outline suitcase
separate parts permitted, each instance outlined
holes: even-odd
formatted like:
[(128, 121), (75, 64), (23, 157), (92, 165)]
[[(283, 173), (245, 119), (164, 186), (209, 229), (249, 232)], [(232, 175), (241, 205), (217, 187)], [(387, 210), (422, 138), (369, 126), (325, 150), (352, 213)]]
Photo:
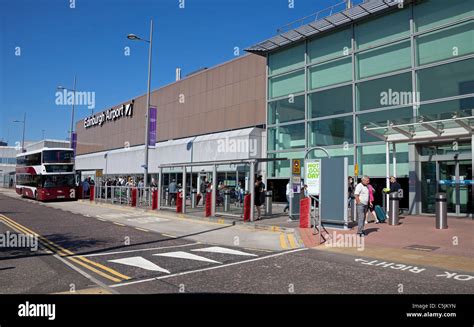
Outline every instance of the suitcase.
[(383, 222), (387, 219), (386, 214), (383, 208), (376, 204), (375, 209), (376, 216), (379, 222)]

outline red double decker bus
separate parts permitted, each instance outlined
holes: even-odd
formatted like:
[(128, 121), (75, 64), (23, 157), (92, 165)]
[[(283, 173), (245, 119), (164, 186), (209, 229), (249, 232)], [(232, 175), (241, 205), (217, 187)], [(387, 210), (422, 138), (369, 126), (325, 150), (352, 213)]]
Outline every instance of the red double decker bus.
[(43, 149), (27, 152), (17, 155), (16, 178), (16, 192), (23, 197), (27, 197), (42, 201), (46, 200), (67, 199), (76, 199), (77, 190), (76, 189), (73, 153), (73, 149), (63, 148), (43, 148)]

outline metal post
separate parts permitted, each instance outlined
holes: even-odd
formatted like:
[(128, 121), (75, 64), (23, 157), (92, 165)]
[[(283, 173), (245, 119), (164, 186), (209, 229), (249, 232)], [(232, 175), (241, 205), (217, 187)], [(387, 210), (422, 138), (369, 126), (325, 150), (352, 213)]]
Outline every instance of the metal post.
[(396, 179), (397, 175), (397, 167), (396, 150), (396, 143), (392, 143), (392, 153), (393, 171), (393, 175)]
[(445, 193), (438, 193), (435, 198), (436, 202), (436, 214), (435, 218), (436, 222), (436, 229), (446, 229), (448, 228), (447, 223), (447, 198)]
[(147, 182), (148, 176), (148, 161), (149, 139), (149, 116), (150, 100), (151, 84), (152, 50), (153, 28), (153, 20), (150, 20), (150, 28), (149, 49), (148, 72), (147, 95), (146, 117), (146, 123), (145, 130), (146, 134), (145, 139), (145, 147), (144, 180), (144, 187), (148, 186)]
[(25, 152), (24, 141), (25, 143), (25, 137), (26, 121), (26, 111), (24, 114), (23, 125), (22, 142), (22, 153)]
[(272, 214), (272, 198), (273, 194), (271, 190), (265, 192), (265, 215), (267, 216), (271, 216)]
[(195, 209), (196, 207), (196, 203), (197, 191), (196, 189), (192, 189), (191, 192), (191, 208)]
[(182, 185), (182, 212), (183, 214), (186, 213), (186, 174), (186, 166), (183, 166), (183, 170)]
[(392, 192), (394, 193), (390, 193), (389, 200), (390, 198), (390, 207), (391, 209), (389, 215), (389, 225), (391, 225), (395, 226), (399, 224), (399, 203), (398, 192)]
[(250, 221), (253, 222), (254, 220), (254, 210), (255, 198), (254, 200), (255, 193), (254, 195), (255, 189), (255, 164), (252, 160), (252, 162), (250, 162), (250, 174), (249, 179), (250, 197), (251, 195), (250, 204)]
[[(386, 142), (386, 188), (389, 188), (390, 186), (390, 146), (389, 142)], [(385, 198), (386, 210), (388, 212), (390, 211), (389, 206), (389, 194), (387, 193), (384, 198)]]
[(224, 192), (224, 212), (229, 212), (230, 210), (230, 192), (231, 191), (227, 190), (225, 191)]
[(76, 83), (76, 74), (74, 78), (73, 94), (72, 109), (71, 118), (70, 137), (70, 146), (72, 149), (73, 143), (72, 145), (73, 140), (74, 122), (75, 104)]
[(211, 216), (215, 216), (216, 212), (216, 202), (217, 182), (217, 165), (213, 165), (212, 180), (212, 184), (211, 203)]
[(157, 210), (161, 210), (161, 203), (162, 191), (164, 188), (162, 185), (162, 168), (159, 168), (159, 172), (157, 184), (158, 186), (158, 197)]

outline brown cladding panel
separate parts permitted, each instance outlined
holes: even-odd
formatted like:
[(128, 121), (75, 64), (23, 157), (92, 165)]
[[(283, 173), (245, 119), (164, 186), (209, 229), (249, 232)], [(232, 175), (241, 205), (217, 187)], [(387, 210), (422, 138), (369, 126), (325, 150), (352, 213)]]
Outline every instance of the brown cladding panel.
[[(266, 58), (252, 54), (242, 56), (218, 66), (202, 71), (152, 92), (150, 103), (158, 108), (157, 121), (157, 141), (162, 141), (212, 133), (264, 124), (265, 120), (265, 82)], [(119, 148), (123, 148), (125, 142), (129, 142), (131, 146), (144, 144), (145, 134), (145, 118), (146, 96), (135, 97), (133, 118), (122, 118), (114, 122), (107, 122), (102, 127), (96, 126), (85, 129), (82, 120), (77, 123), (76, 128), (78, 135), (77, 153), (82, 154)], [(180, 94), (184, 95), (185, 104), (178, 103)]]

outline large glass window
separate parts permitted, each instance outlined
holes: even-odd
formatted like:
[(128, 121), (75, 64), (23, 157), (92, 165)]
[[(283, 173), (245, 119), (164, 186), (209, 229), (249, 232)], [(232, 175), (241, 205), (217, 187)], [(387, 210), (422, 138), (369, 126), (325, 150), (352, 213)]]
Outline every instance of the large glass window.
[(272, 78), (270, 78), (269, 83), (269, 89), (270, 97), (273, 98), (287, 95), (295, 93), (303, 92), (305, 88), (304, 70), (299, 71)]
[(334, 118), (323, 120), (313, 121), (309, 123), (309, 142), (310, 146), (326, 146), (346, 144), (353, 144), (353, 115), (345, 117)]
[(357, 54), (357, 75), (360, 79), (376, 75), (395, 71), (411, 67), (411, 47), (409, 41), (398, 43), (362, 52)]
[(410, 100), (413, 100), (411, 73), (406, 73), (364, 82), (357, 84), (357, 110), (361, 111), (370, 109), (411, 104)]
[(41, 181), (42, 179), (42, 185), (44, 188), (61, 187), (73, 187), (75, 184), (75, 176), (76, 175), (73, 174), (69, 175), (48, 175), (42, 176)]
[(472, 0), (448, 0), (450, 1), (442, 0), (426, 0), (421, 2), (420, 2), (414, 6), (414, 13), (415, 23), (418, 31), (422, 31), (467, 17), (474, 15), (474, 8)]
[(421, 101), (468, 94), (474, 93), (474, 59), (471, 59), (425, 69), (417, 71), (418, 90), (420, 94)]
[(410, 11), (407, 9), (399, 9), (394, 12), (356, 25), (355, 30), (356, 42), (359, 49), (385, 42), (409, 35), (410, 25)]
[[(386, 151), (385, 144), (378, 145), (367, 145), (358, 148), (359, 175), (367, 175), (372, 178), (382, 177), (386, 177)], [(396, 145), (397, 173), (397, 177), (408, 176), (409, 171), (408, 148), (408, 143), (401, 143)], [(390, 174), (392, 174), (393, 170), (392, 160), (390, 160)]]
[(311, 118), (317, 118), (325, 116), (334, 115), (352, 112), (352, 85), (335, 88), (313, 93), (309, 95), (308, 102), (310, 113)]
[[(354, 171), (353, 163), (354, 159), (354, 150), (353, 145), (346, 145), (342, 147), (326, 148), (326, 150), (332, 158), (339, 157), (348, 157), (348, 176), (352, 175)], [(319, 150), (313, 150), (315, 151), (310, 151), (308, 155), (308, 159), (318, 159), (327, 158), (327, 155), (323, 151)]]
[(413, 107), (407, 107), (405, 108), (401, 108), (369, 113), (365, 114), (361, 114), (357, 115), (357, 129), (358, 139), (359, 143), (372, 142), (381, 141), (381, 139), (371, 135), (364, 130), (364, 126), (371, 127), (382, 127), (387, 126), (391, 121), (397, 124), (408, 123), (413, 123)]
[(346, 55), (350, 55), (351, 51), (351, 42), (352, 32), (351, 28), (346, 28), (346, 29), (333, 33), (324, 36), (313, 40), (309, 41), (308, 46), (308, 54), (310, 62), (312, 63)]
[(300, 67), (304, 65), (305, 51), (305, 42), (287, 49), (269, 55), (269, 74), (275, 74), (291, 70)]
[(424, 117), (426, 121), (429, 121), (445, 119), (451, 119), (454, 113), (458, 113), (460, 117), (466, 116), (470, 116), (474, 115), (474, 97), (469, 98), (457, 100), (446, 101), (437, 103), (427, 104), (421, 105), (418, 110), (418, 116)]
[(438, 61), (457, 57), (469, 54), (474, 52), (474, 23), (473, 21), (444, 29), (443, 30), (430, 33), (417, 37), (417, 61), (419, 65), (422, 65)]
[[(290, 160), (283, 160), (281, 161), (272, 161), (268, 162), (268, 173), (269, 177), (275, 177), (290, 178)], [(277, 158), (298, 159), (304, 159), (305, 152), (301, 151), (299, 152), (294, 152), (272, 153), (268, 154), (268, 158)], [(302, 166), (305, 162), (302, 160)]]
[(300, 123), (298, 124), (294, 124), (281, 126), (271, 127), (268, 128), (268, 150), (286, 150), (294, 148), (305, 148), (305, 130), (304, 123)]
[(271, 102), (268, 105), (268, 124), (276, 124), (300, 120), (305, 120), (305, 108), (304, 95), (293, 97), (291, 96), (287, 98)]
[(309, 84), (311, 89), (314, 89), (350, 81), (352, 80), (352, 58), (344, 58), (341, 59), (318, 65), (311, 67), (309, 71)]
[(72, 163), (73, 155), (73, 151), (57, 150), (46, 150), (48, 151), (43, 151), (43, 163)]

